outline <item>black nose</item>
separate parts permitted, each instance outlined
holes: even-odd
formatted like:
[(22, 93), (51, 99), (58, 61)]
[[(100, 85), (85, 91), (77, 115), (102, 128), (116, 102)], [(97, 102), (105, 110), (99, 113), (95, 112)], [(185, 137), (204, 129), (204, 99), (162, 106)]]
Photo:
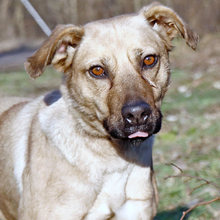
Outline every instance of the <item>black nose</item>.
[(141, 101), (142, 102), (131, 103), (133, 104), (127, 104), (122, 107), (121, 112), (124, 119), (127, 122), (133, 126), (141, 125), (145, 123), (147, 123), (146, 122), (148, 118), (151, 113), (151, 110), (149, 105), (145, 102)]

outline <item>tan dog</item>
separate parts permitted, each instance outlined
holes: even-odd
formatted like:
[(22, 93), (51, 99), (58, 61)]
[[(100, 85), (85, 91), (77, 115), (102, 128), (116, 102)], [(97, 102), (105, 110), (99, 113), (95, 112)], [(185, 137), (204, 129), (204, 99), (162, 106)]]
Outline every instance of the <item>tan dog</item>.
[(0, 208), (6, 219), (11, 220), (17, 219), (22, 220), (105, 220), (109, 219), (126, 220), (151, 220), (156, 213), (157, 194), (156, 183), (153, 175), (151, 155), (154, 134), (160, 130), (162, 116), (160, 112), (161, 102), (168, 88), (170, 81), (170, 75), (168, 53), (172, 47), (171, 40), (178, 34), (184, 38), (189, 46), (195, 49), (198, 39), (196, 33), (187, 26), (172, 10), (157, 3), (153, 3), (136, 14), (119, 16), (111, 19), (93, 22), (81, 27), (70, 25), (61, 25), (57, 27), (49, 38), (44, 44), (25, 64), (26, 69), (32, 78), (37, 78), (43, 73), (47, 65), (52, 64), (58, 71), (63, 72), (63, 82), (59, 90), (33, 100), (18, 98), (4, 98), (0, 104)]

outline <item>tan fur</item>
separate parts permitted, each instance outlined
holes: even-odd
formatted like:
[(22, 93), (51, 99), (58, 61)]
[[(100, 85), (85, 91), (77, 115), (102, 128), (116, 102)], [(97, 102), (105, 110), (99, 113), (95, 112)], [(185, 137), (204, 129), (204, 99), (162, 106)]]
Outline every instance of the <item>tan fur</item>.
[[(151, 220), (155, 215), (158, 202), (158, 194), (155, 175), (151, 166), (141, 162), (141, 156), (134, 157), (126, 153), (127, 149), (122, 143), (128, 136), (125, 130), (134, 129), (127, 126), (122, 116), (122, 109), (126, 104), (141, 101), (148, 104), (151, 110), (151, 116), (147, 123), (152, 126), (150, 135), (156, 133), (155, 129), (160, 118), (160, 107), (170, 82), (170, 75), (168, 53), (172, 47), (172, 39), (178, 35), (182, 36), (190, 47), (196, 48), (198, 37), (172, 10), (157, 3), (153, 3), (136, 14), (119, 16), (115, 18), (93, 22), (81, 27), (70, 25), (59, 25), (40, 49), (28, 59), (25, 65), (27, 71), (32, 78), (37, 78), (43, 73), (47, 65), (52, 64), (58, 71), (63, 72), (63, 82), (60, 88), (62, 96), (51, 102), (43, 96), (33, 100), (18, 98), (5, 98), (0, 101), (0, 209), (7, 220), (46, 220), (50, 219), (81, 220)], [(142, 68), (143, 58), (149, 55), (155, 55), (158, 60), (153, 67)], [(95, 66), (102, 66), (105, 70), (105, 74), (99, 78), (92, 76), (90, 69)], [(153, 142), (153, 135), (144, 141), (147, 148), (151, 151)], [(121, 139), (115, 138), (114, 135), (119, 135)]]

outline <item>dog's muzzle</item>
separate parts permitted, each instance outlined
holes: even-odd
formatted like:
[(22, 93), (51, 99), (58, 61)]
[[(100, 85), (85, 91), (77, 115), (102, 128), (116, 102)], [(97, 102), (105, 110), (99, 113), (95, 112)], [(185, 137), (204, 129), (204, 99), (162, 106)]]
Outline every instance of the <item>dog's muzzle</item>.
[(117, 121), (111, 120), (111, 116), (104, 120), (104, 126), (105, 128), (112, 138), (120, 140), (125, 140), (130, 142), (134, 145), (138, 145), (151, 136), (156, 133), (161, 129), (162, 116), (161, 111), (155, 108), (153, 110), (148, 103), (144, 101), (139, 101), (135, 102), (126, 103), (122, 106), (121, 111), (121, 115)]

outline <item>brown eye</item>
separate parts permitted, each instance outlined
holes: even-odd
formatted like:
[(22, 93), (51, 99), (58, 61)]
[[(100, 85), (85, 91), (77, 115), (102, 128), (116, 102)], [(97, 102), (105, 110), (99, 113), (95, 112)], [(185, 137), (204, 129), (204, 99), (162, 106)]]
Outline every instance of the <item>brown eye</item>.
[(90, 73), (91, 73), (96, 76), (100, 76), (104, 74), (105, 72), (103, 68), (99, 66), (95, 66), (97, 67), (93, 67), (90, 69)]
[(145, 57), (143, 62), (145, 66), (149, 67), (153, 65), (154, 64), (156, 64), (157, 58), (156, 60), (156, 56), (152, 55), (147, 56)]

